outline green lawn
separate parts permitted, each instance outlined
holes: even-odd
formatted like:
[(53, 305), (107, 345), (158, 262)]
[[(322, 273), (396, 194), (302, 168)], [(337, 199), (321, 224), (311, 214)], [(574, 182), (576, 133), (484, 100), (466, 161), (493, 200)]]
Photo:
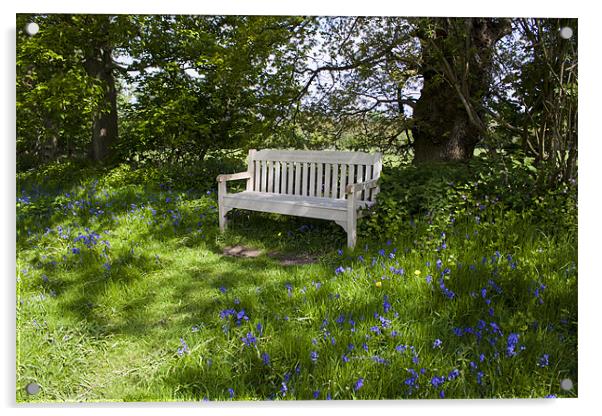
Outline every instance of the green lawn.
[[(560, 229), (552, 234), (518, 213), (488, 206), (477, 220), (472, 212), (441, 223), (417, 215), (401, 232), (374, 232), (364, 219), (356, 251), (342, 250), (346, 238), (341, 228), (330, 222), (235, 211), (228, 232), (220, 236), (217, 228), (216, 197), (212, 189), (173, 189), (161, 184), (136, 185), (95, 182), (92, 176), (58, 188), (23, 185), (17, 196), (17, 401), (193, 401), (202, 400), (472, 398), (577, 396), (577, 231)], [(223, 248), (234, 244), (262, 250), (256, 259), (223, 256)], [(276, 255), (317, 259), (313, 264), (283, 265)], [(572, 391), (561, 391), (559, 382), (567, 377), (576, 384)], [(33, 381), (42, 387), (37, 395), (28, 395), (24, 387)]]

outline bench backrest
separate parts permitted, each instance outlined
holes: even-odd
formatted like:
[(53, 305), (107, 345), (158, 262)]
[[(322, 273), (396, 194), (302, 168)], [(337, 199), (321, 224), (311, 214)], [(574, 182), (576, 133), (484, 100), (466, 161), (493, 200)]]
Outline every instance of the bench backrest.
[[(345, 199), (345, 189), (348, 184), (361, 182), (379, 178), (382, 170), (382, 153), (371, 154), (360, 152), (281, 150), (275, 150), (269, 149), (257, 151), (253, 149), (249, 151), (248, 162), (248, 168), (251, 178), (247, 185), (247, 191), (262, 192), (339, 199)], [(370, 192), (362, 192), (358, 199), (362, 201), (375, 201), (377, 189)]]

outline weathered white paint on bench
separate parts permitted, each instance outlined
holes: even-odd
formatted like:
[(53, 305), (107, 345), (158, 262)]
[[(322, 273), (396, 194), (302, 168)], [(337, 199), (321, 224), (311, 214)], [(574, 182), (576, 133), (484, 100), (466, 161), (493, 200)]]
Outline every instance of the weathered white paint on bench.
[[(281, 150), (271, 149), (257, 151), (253, 149), (248, 152), (248, 171), (232, 174), (217, 176), (218, 185), (219, 221), (220, 230), (224, 231), (227, 224), (226, 213), (235, 208), (331, 220), (342, 226), (348, 234), (347, 242), (349, 247), (355, 247), (357, 218), (362, 216), (363, 210), (375, 204), (379, 189), (378, 182), (382, 167), (382, 155), (378, 153), (373, 154), (358, 152)], [(227, 193), (226, 181), (247, 179), (246, 190), (238, 193)]]

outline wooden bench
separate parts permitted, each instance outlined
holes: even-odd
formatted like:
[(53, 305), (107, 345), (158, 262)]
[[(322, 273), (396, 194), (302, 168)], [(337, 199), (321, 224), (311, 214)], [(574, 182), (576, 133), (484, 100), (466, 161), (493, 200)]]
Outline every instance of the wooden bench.
[[(361, 217), (364, 209), (374, 205), (379, 191), (378, 181), (380, 177), (382, 166), (382, 157), (380, 153), (371, 154), (359, 152), (278, 150), (269, 149), (257, 151), (253, 149), (248, 152), (248, 171), (231, 174), (225, 174), (217, 176), (218, 188), (219, 220), (220, 231), (224, 231), (227, 224), (226, 214), (234, 208), (330, 220), (336, 221), (347, 233), (347, 246), (354, 247), (357, 239), (356, 230), (357, 218)], [(227, 193), (226, 181), (246, 179), (246, 190), (238, 193)]]

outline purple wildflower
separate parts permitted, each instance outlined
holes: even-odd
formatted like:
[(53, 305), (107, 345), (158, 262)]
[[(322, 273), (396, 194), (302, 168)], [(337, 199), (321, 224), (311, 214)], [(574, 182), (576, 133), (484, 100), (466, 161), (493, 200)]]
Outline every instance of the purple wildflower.
[(437, 388), (443, 384), (446, 380), (445, 376), (433, 376), (431, 380), (431, 383), (433, 387)]
[(245, 346), (249, 346), (249, 347), (256, 344), (256, 339), (254, 335), (250, 332), (248, 332), (246, 336), (240, 339), (243, 341), (243, 342)]
[(547, 367), (549, 364), (549, 356), (548, 354), (544, 354), (539, 358), (537, 366), (538, 365), (540, 367)]
[(456, 379), (459, 375), (460, 373), (458, 369), (453, 369), (448, 375), (447, 380), (450, 381)]
[(264, 352), (261, 355), (262, 360), (264, 365), (269, 366), (270, 362), (270, 357), (268, 353)]
[(364, 378), (359, 378), (356, 382), (354, 386), (354, 391), (358, 391), (359, 389), (363, 387), (364, 382)]
[(384, 297), (383, 305), (384, 313), (386, 313), (391, 309), (391, 305), (388, 300), (388, 296), (386, 294)]

